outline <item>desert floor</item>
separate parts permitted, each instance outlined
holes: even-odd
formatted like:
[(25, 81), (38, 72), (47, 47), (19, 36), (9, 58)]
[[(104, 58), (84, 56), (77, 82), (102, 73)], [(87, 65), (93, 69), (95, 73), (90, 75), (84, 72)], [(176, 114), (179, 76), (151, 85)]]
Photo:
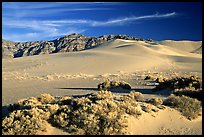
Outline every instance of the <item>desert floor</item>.
[[(150, 90), (155, 86), (150, 85), (151, 81), (145, 81), (144, 78), (149, 74), (159, 77), (186, 76), (195, 75), (202, 78), (202, 63), (201, 42), (181, 41), (178, 42), (169, 40), (163, 41), (159, 44), (155, 44), (150, 42), (141, 41), (121, 40), (117, 39), (91, 49), (78, 52), (66, 53), (59, 53), (47, 55), (43, 55), (24, 57), (12, 59), (3, 59), (2, 68), (2, 98), (3, 114), (7, 112), (4, 111), (4, 106), (16, 102), (21, 99), (33, 96), (34, 97), (38, 96), (42, 93), (48, 93), (54, 96), (62, 96), (66, 95), (75, 96), (89, 93), (98, 92), (97, 85), (107, 79), (125, 81), (129, 83), (133, 90), (143, 93), (147, 97), (154, 97), (165, 98), (171, 94), (167, 92), (158, 92), (154, 93)], [(178, 110), (168, 108), (153, 114), (148, 113), (143, 115), (138, 119), (130, 118), (128, 130), (133, 134), (149, 134), (153, 135), (160, 134), (202, 134), (202, 116), (196, 119), (191, 121), (182, 116)], [(49, 132), (41, 134), (68, 134), (61, 130), (48, 125)], [(126, 94), (130, 91), (114, 91), (113, 94)]]

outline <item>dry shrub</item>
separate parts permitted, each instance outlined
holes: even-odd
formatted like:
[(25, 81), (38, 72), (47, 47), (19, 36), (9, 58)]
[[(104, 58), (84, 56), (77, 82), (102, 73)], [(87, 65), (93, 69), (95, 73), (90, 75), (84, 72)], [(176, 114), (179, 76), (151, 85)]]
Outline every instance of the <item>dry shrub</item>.
[(41, 94), (38, 98), (38, 100), (44, 104), (51, 103), (55, 103), (55, 98), (49, 94), (45, 93), (43, 94)]
[(169, 106), (174, 107), (179, 110), (182, 114), (190, 120), (194, 119), (198, 117), (201, 111), (201, 106), (202, 108), (201, 102), (196, 99), (191, 98), (183, 95), (181, 96), (176, 96), (173, 94), (171, 95), (166, 99), (166, 101), (165, 99), (163, 104)]
[(41, 109), (35, 108), (33, 108), (29, 110), (25, 109), (26, 110), (15, 110), (8, 116), (3, 119), (2, 124), (2, 134), (5, 135), (33, 135), (37, 134), (38, 131), (44, 131), (46, 130), (45, 126), (46, 122), (45, 114), (46, 115)]
[(85, 97), (73, 99), (71, 105), (69, 106), (65, 105), (56, 112), (53, 116), (53, 124), (62, 128), (66, 130), (72, 134), (78, 134), (95, 135), (100, 134), (98, 135), (105, 134), (103, 135), (118, 134), (125, 134), (124, 128), (128, 125), (125, 124), (127, 124), (125, 116), (125, 112), (120, 109), (118, 102), (114, 101), (113, 96), (112, 98), (112, 93), (108, 91), (102, 91), (97, 94), (88, 95), (86, 99)]
[(25, 99), (19, 100), (17, 103), (11, 104), (10, 105), (8, 108), (9, 112), (10, 111), (21, 109), (30, 109), (37, 106), (41, 106), (42, 104), (43, 103), (39, 102), (37, 98), (31, 97), (27, 99)]
[(154, 77), (150, 75), (149, 75), (145, 77), (144, 80), (154, 80)]
[(67, 96), (62, 96), (64, 97), (60, 97), (58, 104), (67, 105), (71, 104), (72, 98), (73, 97)]
[(131, 91), (129, 95), (137, 101), (142, 101), (144, 99), (144, 95), (142, 93), (134, 91)]
[[(131, 92), (130, 94), (118, 96), (119, 95), (114, 95), (109, 91), (100, 91), (97, 93), (92, 93), (85, 96), (76, 98), (67, 96), (63, 97), (53, 97), (48, 94), (44, 94), (37, 98), (30, 98), (21, 100), (17, 103), (15, 105), (11, 105), (10, 113), (11, 114), (4, 118), (2, 124), (2, 128), (3, 134), (13, 134), (11, 135), (20, 134), (35, 135), (39, 131), (45, 131), (45, 125), (47, 122), (52, 124), (52, 125), (63, 129), (71, 134), (78, 135), (78, 134), (93, 135), (102, 135), (123, 134), (127, 134), (126, 130), (127, 124), (127, 117), (130, 115), (137, 117), (141, 115), (141, 108), (140, 104), (145, 102), (139, 102), (137, 101), (143, 98), (142, 94), (138, 92)], [(144, 109), (148, 112), (148, 107)]]
[(159, 106), (163, 104), (163, 99), (157, 98), (152, 98), (145, 101), (146, 102), (152, 104), (156, 106)]
[(185, 88), (187, 89), (177, 90), (176, 90), (172, 93), (176, 95), (176, 96), (180, 96), (184, 95), (189, 97), (199, 99), (197, 100), (202, 101), (203, 95), (203, 94), (202, 90), (197, 90), (190, 88), (192, 89), (189, 88), (190, 89)]
[(98, 89), (101, 90), (106, 90), (118, 88), (126, 89), (130, 90), (131, 88), (130, 84), (126, 82), (122, 81), (123, 82), (115, 81), (106, 80), (105, 82), (98, 84)]
[(151, 106), (146, 104), (147, 105), (143, 105), (141, 106), (142, 110), (148, 113), (150, 113), (152, 111), (152, 107)]
[(177, 77), (170, 79), (164, 79), (161, 81), (157, 80), (159, 84), (160, 85), (158, 85), (152, 90), (155, 91), (166, 89), (174, 90), (177, 89), (194, 88), (197, 89), (195, 90), (200, 89), (201, 85), (201, 79), (199, 77), (193, 76), (189, 76), (191, 77)]

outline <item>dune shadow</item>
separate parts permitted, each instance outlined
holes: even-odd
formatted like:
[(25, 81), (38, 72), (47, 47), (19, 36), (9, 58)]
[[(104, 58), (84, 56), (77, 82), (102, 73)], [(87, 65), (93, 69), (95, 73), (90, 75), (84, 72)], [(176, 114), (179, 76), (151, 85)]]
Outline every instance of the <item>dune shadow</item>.
[[(153, 92), (151, 88), (137, 88), (127, 89), (123, 89), (119, 88), (121, 89), (111, 89), (107, 90), (110, 91), (114, 93), (130, 93), (132, 91), (141, 92), (139, 93), (145, 94), (158, 95), (166, 97), (170, 95), (171, 93), (172, 95), (172, 91), (166, 90), (164, 90)], [(83, 88), (58, 88), (56, 89), (69, 90), (76, 90), (91, 91), (99, 91), (98, 88), (85, 88), (81, 87)]]
[(56, 89), (69, 90), (83, 90), (87, 91), (90, 90), (94, 90), (98, 91), (98, 89), (96, 88), (58, 88)]
[(158, 91), (154, 91), (151, 89), (146, 89), (134, 88), (136, 89), (131, 89), (138, 92), (139, 92), (143, 94), (146, 94), (157, 95), (166, 97), (170, 95), (171, 93), (172, 95), (172, 91), (170, 90), (164, 90)]

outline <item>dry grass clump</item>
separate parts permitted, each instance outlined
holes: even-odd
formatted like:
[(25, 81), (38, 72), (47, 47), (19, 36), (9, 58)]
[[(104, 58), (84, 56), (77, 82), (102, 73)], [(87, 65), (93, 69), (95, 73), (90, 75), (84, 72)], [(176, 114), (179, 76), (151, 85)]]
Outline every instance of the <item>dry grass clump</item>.
[(41, 109), (35, 108), (33, 108), (29, 110), (25, 109), (26, 110), (15, 110), (8, 116), (3, 119), (2, 124), (2, 135), (33, 135), (37, 134), (38, 131), (44, 131), (46, 130), (45, 126), (46, 122), (46, 114)]
[(194, 88), (195, 90), (200, 89), (201, 85), (201, 79), (199, 77), (193, 76), (189, 76), (191, 77), (177, 77), (170, 79), (165, 79), (161, 80), (157, 79), (156, 81), (160, 84), (156, 86), (153, 91), (156, 91), (166, 89), (174, 90), (177, 89)]
[(182, 114), (190, 120), (194, 119), (198, 117), (201, 111), (201, 106), (202, 108), (201, 102), (196, 99), (191, 98), (183, 95), (181, 96), (176, 96), (174, 94), (170, 95), (165, 101), (164, 99), (164, 105), (170, 106), (175, 108), (179, 110)]
[(105, 82), (98, 84), (98, 89), (101, 90), (106, 90), (118, 88), (126, 89), (130, 90), (131, 88), (130, 84), (126, 83), (128, 82), (121, 81), (123, 82), (118, 81), (114, 81), (106, 80)]

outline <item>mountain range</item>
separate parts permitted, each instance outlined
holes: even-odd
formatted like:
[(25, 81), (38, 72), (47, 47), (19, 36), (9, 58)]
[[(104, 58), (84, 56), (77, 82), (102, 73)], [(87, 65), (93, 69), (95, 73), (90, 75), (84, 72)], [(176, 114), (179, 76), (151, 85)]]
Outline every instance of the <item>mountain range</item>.
[(119, 35), (105, 35), (98, 37), (87, 36), (80, 34), (72, 33), (74, 34), (66, 35), (66, 36), (49, 41), (45, 40), (41, 41), (25, 42), (14, 42), (2, 39), (2, 56), (3, 58), (10, 57), (14, 58), (26, 56), (40, 55), (43, 54), (49, 54), (61, 52), (71, 52), (85, 50), (99, 45), (114, 39), (134, 40), (141, 41), (154, 41), (150, 39), (146, 40), (145, 40), (141, 38), (136, 38), (136, 37), (118, 34)]
[(151, 44), (155, 45), (159, 42), (151, 39), (144, 40), (146, 39), (138, 38), (133, 36), (129, 36), (121, 34), (113, 35), (108, 35), (98, 36), (100, 37), (87, 36), (80, 34), (73, 33), (57, 39), (48, 41), (46, 40), (39, 41), (25, 42), (14, 42), (2, 39), (2, 58), (15, 58), (20, 57), (37, 55), (46, 54), (50, 54), (62, 52), (71, 52), (80, 51), (92, 48), (113, 40), (118, 39), (131, 40), (140, 41), (144, 41)]

